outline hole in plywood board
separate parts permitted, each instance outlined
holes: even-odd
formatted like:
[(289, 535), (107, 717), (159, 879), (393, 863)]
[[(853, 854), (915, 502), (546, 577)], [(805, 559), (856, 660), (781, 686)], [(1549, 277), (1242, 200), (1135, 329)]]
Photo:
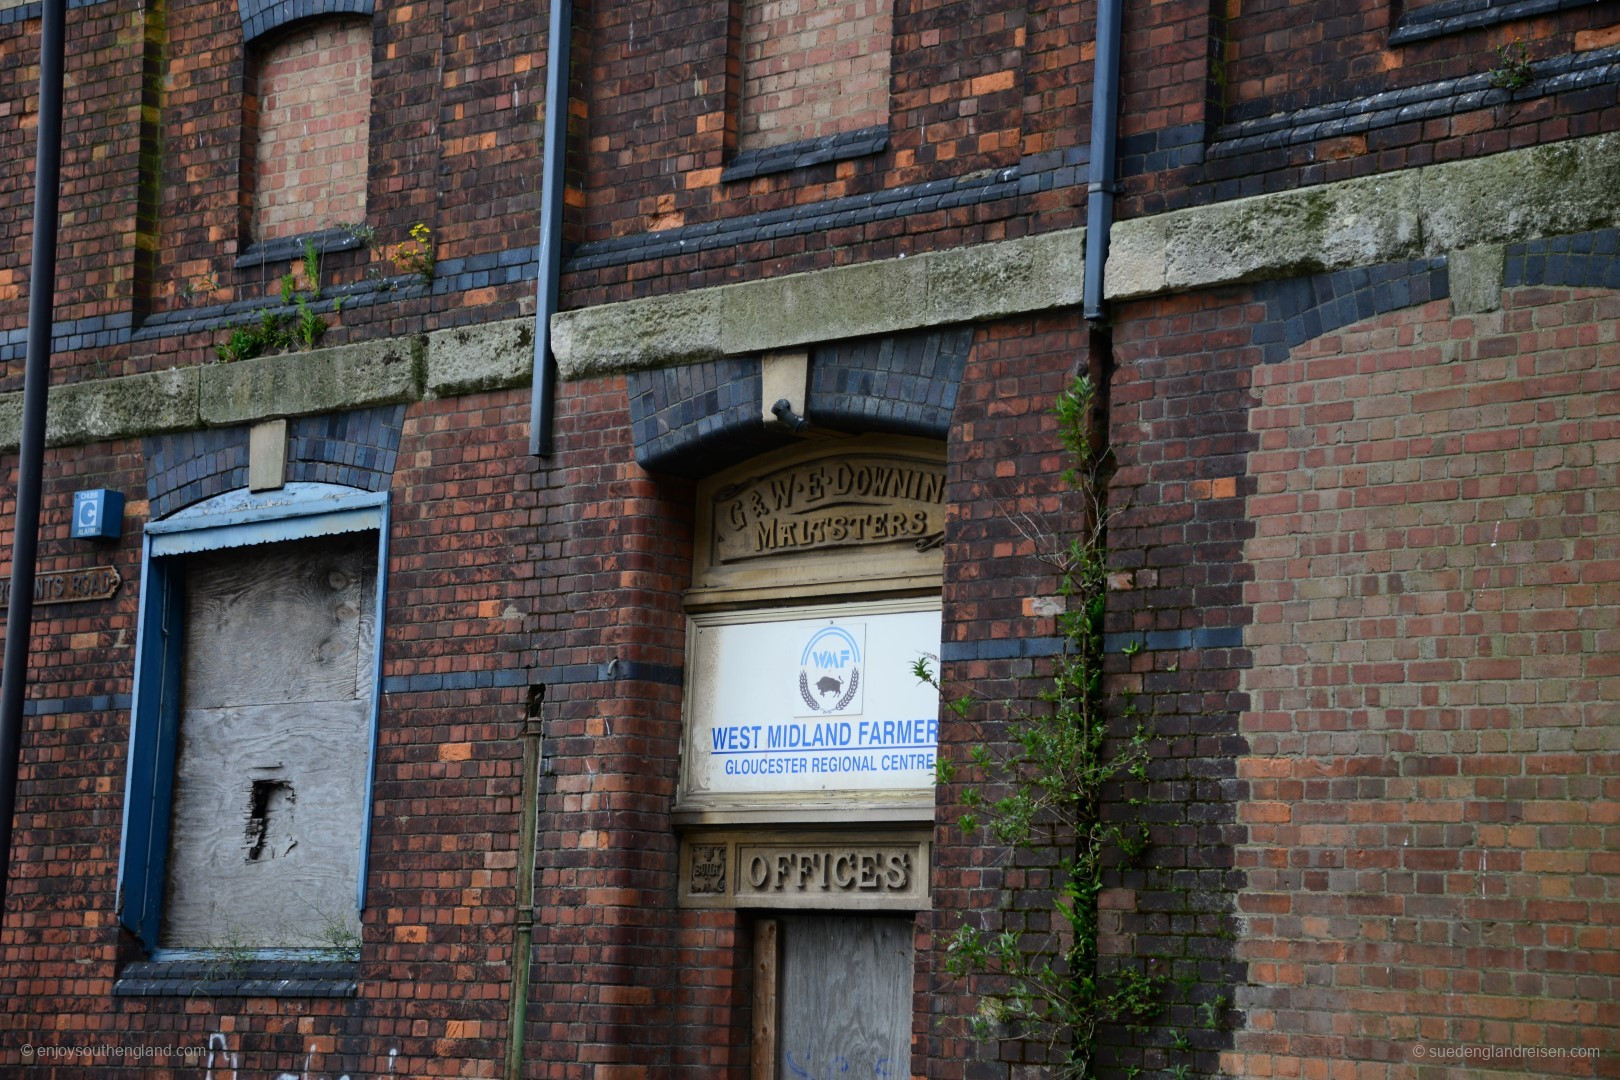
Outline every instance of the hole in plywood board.
[(297, 796), (288, 780), (251, 780), (248, 815), (245, 833), (246, 861), (255, 862), (284, 857), (298, 844), (292, 835), (293, 821), (293, 809)]

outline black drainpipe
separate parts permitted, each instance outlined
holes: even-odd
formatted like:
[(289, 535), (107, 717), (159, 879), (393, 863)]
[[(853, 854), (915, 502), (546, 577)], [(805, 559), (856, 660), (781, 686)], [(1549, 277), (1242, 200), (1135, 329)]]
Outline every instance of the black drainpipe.
[(572, 1), (553, 0), (550, 15), (543, 153), (543, 181), (530, 423), (530, 453), (542, 457), (551, 456), (556, 374), (556, 362), (550, 346), (549, 324), (558, 307), (569, 98)]
[(33, 606), (53, 317), (59, 199), (66, 0), (46, 0), (43, 6), (33, 239), (22, 425), (19, 450), (19, 476), (14, 524), (11, 585), (0, 691), (0, 918), (3, 914), (8, 879)]
[(522, 801), (519, 833), (517, 877), (517, 897), (508, 1020), (508, 1039), (504, 1080), (521, 1080), (524, 1062), (523, 1053), (533, 947), (534, 895), (540, 767), (542, 751), (544, 684), (537, 684), (530, 689), (523, 731), (522, 776), (519, 790)]
[(1121, 35), (1122, 0), (1098, 0), (1093, 77), (1092, 115), (1083, 291), (1083, 311), (1086, 319), (1094, 323), (1105, 321), (1104, 276), (1116, 188), (1115, 178)]

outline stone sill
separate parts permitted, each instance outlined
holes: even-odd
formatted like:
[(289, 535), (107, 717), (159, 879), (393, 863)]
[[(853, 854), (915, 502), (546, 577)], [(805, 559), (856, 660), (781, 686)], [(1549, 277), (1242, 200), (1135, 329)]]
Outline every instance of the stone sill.
[(292, 262), (303, 257), (305, 242), (312, 243), (319, 254), (356, 250), (363, 246), (362, 241), (344, 229), (327, 229), (299, 236), (287, 237), (250, 245), (237, 259), (234, 265), (237, 269)]
[(721, 182), (729, 183), (824, 163), (872, 155), (882, 152), (889, 145), (886, 125), (867, 128), (741, 152), (722, 171)]
[(1523, 19), (1596, 3), (1599, 0), (1518, 0), (1504, 4), (1498, 0), (1445, 0), (1445, 2), (1425, 6), (1409, 11), (1401, 17), (1389, 38), (1389, 45), (1402, 45), (1519, 19)]
[(215, 957), (191, 959), (142, 961), (126, 965), (112, 988), (114, 996), (143, 997), (169, 997), (344, 998), (357, 996), (359, 965), (357, 959), (332, 959), (316, 956), (289, 956), (277, 958), (255, 958), (236, 962)]
[[(266, 355), (241, 362), (204, 364), (51, 387), (47, 408), (47, 445), (55, 447), (325, 413), (528, 385), (533, 363), (533, 320), (518, 319), (416, 335), (359, 342), (309, 351)], [(0, 394), (0, 454), (15, 449), (20, 441), (22, 392)]]

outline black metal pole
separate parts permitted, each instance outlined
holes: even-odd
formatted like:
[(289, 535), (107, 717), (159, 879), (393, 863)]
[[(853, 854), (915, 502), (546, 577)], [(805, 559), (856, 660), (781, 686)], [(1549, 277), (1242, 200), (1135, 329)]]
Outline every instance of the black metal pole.
[(530, 453), (546, 458), (551, 455), (556, 365), (550, 344), (549, 324), (558, 307), (563, 204), (566, 179), (567, 133), (571, 63), (572, 0), (552, 0), (550, 15), (545, 122), (542, 165), (543, 179), (530, 427)]
[(3, 675), (0, 679), (0, 920), (3, 915), (8, 882), (31, 628), (38, 535), (56, 271), (66, 0), (43, 0), (35, 196), (28, 330), (10, 597), (5, 638)]

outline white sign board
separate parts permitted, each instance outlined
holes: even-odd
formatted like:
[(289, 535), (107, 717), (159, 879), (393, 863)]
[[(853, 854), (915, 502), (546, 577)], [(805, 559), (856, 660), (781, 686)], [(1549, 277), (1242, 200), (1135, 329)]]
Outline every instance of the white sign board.
[(719, 614), (694, 618), (688, 642), (691, 654), (683, 793), (687, 800), (709, 801), (715, 795), (734, 805), (748, 795), (765, 795), (778, 807), (784, 795), (856, 791), (916, 796), (933, 790), (940, 700), (935, 689), (918, 681), (912, 670), (918, 657), (939, 654), (942, 621), (936, 602), (892, 602), (865, 605)]

